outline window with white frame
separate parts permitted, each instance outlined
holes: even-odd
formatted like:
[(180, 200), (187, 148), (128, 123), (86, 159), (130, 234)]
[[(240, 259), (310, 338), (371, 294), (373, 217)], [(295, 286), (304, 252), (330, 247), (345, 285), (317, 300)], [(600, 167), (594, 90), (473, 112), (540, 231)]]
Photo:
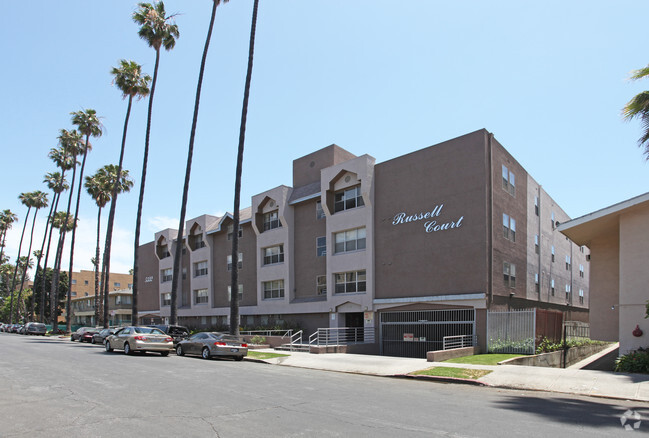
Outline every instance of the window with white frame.
[(366, 292), (366, 270), (361, 270), (359, 271), (354, 271), (334, 274), (335, 288), (335, 294)]
[(540, 293), (540, 286), (539, 277), (539, 273), (535, 273), (535, 287), (536, 293)]
[(263, 231), (266, 231), (282, 227), (281, 221), (279, 219), (278, 210), (277, 210), (263, 214)]
[(198, 290), (194, 290), (194, 303), (197, 304), (204, 304), (208, 303), (208, 289), (196, 289)]
[(334, 234), (335, 240), (335, 254), (359, 250), (364, 250), (366, 247), (366, 227), (362, 227), (356, 229), (340, 232)]
[(323, 209), (321, 201), (317, 201), (316, 204), (316, 219), (322, 219), (326, 217), (325, 213)]
[(119, 282), (114, 282), (114, 287), (117, 288), (121, 287), (121, 283)]
[(503, 189), (513, 196), (515, 196), (515, 177), (514, 173), (509, 170), (505, 165), (502, 165), (502, 183)]
[(579, 291), (579, 303), (582, 304), (584, 303), (584, 291), (585, 290), (581, 289)]
[(171, 304), (171, 293), (166, 293), (162, 294), (162, 306), (170, 306)]
[(555, 225), (555, 214), (553, 210), (551, 213), (551, 222), (553, 229)]
[(540, 249), (539, 246), (539, 234), (535, 235), (535, 253), (538, 254), (539, 254)]
[(364, 206), (364, 202), (362, 197), (360, 185), (335, 192), (334, 197), (334, 213), (359, 207)]
[(515, 288), (516, 286), (516, 267), (514, 264), (507, 262), (503, 262), (503, 269), (504, 283), (506, 287)]
[[(240, 303), (243, 298), (243, 286), (242, 284), (238, 284), (238, 300)], [(231, 301), (232, 294), (231, 293), (231, 286), (230, 284), (227, 288), (228, 296), (228, 301)]]
[(202, 261), (200, 262), (194, 263), (194, 277), (204, 276), (208, 274), (208, 262), (206, 261)]
[(279, 299), (284, 297), (284, 279), (280, 280), (267, 281), (263, 282), (263, 287), (264, 299)]
[[(238, 260), (237, 267), (240, 271), (243, 267), (243, 253), (238, 253)], [(231, 272), (233, 264), (232, 259), (232, 255), (228, 255), (227, 258), (227, 270)]]
[[(234, 228), (233, 224), (229, 224), (227, 228), (227, 241), (232, 240)], [(242, 236), (242, 227), (243, 226), (239, 225), (238, 233), (238, 237), (241, 238)]]
[(193, 249), (196, 250), (205, 247), (206, 245), (205, 241), (203, 239), (203, 234), (201, 233), (192, 236), (193, 244)]
[(283, 245), (279, 245), (268, 247), (263, 249), (263, 265), (268, 265), (282, 263), (284, 262), (284, 250)]
[(76, 279), (72, 279), (71, 282), (72, 285), (76, 285), (77, 284), (77, 280)]
[(570, 255), (566, 255), (566, 270), (570, 270), (571, 266), (571, 259)]
[(516, 221), (507, 214), (503, 213), (503, 231), (505, 239), (511, 240), (512, 242), (516, 242)]
[(173, 277), (173, 270), (172, 268), (169, 268), (161, 270), (161, 282), (163, 283), (172, 281)]
[(553, 244), (551, 247), (551, 261), (554, 262), (555, 262), (555, 248)]
[(535, 210), (535, 215), (538, 216), (539, 216), (539, 200), (538, 196), (535, 196), (534, 202)]
[(553, 279), (551, 279), (551, 295), (554, 296), (555, 296), (555, 280)]
[(326, 256), (326, 236), (316, 237), (316, 253), (317, 257)]
[(583, 264), (580, 264), (579, 267), (579, 276), (582, 278), (584, 278), (584, 268)]
[(567, 284), (565, 285), (566, 299), (568, 299), (570, 298), (571, 290), (571, 285), (569, 284)]
[(316, 285), (317, 295), (325, 295), (327, 294), (326, 283), (326, 275), (320, 275), (316, 277)]

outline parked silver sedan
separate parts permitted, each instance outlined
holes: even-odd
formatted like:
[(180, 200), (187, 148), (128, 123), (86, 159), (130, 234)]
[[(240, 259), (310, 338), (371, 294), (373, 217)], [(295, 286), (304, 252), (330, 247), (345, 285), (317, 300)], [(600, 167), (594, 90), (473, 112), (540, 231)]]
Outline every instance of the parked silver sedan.
[(223, 333), (215, 332), (201, 332), (193, 335), (187, 339), (180, 341), (176, 347), (176, 352), (178, 356), (182, 356), (186, 354), (199, 355), (206, 360), (213, 356), (226, 357), (231, 357), (239, 362), (247, 355), (248, 349), (248, 345), (242, 341), (239, 337)]
[(105, 338), (105, 348), (106, 352), (111, 352), (115, 349), (124, 350), (125, 354), (129, 355), (135, 352), (158, 352), (163, 356), (167, 356), (173, 349), (173, 338), (165, 334), (159, 329), (148, 327), (141, 327), (129, 326), (121, 329)]

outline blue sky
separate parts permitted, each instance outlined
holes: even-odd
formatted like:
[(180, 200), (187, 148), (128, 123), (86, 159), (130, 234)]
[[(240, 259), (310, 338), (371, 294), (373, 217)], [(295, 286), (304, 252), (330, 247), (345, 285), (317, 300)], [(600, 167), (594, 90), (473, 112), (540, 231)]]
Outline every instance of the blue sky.
[[(482, 128), (489, 130), (573, 218), (649, 191), (649, 168), (637, 143), (641, 124), (621, 121), (620, 110), (634, 94), (649, 88), (649, 81), (628, 82), (629, 71), (647, 66), (646, 33), (647, 1), (548, 1), (544, 2), (424, 1), (261, 0), (244, 161), (242, 205), (248, 206), (253, 195), (279, 185), (291, 185), (291, 160), (333, 143), (359, 155), (367, 153), (380, 162)], [(21, 218), (8, 235), (7, 253), (14, 258), (26, 209), (16, 199), (21, 192), (47, 189), (41, 182), (45, 173), (55, 170), (47, 155), (61, 128), (71, 129), (69, 112), (92, 107), (103, 117), (105, 132), (88, 158), (87, 175), (118, 159), (126, 103), (111, 82), (110, 70), (121, 59), (135, 60), (152, 74), (155, 53), (139, 37), (131, 16), (137, 2), (118, 0), (107, 2), (35, 0), (3, 3), (3, 66), (0, 77), (3, 86), (0, 119), (3, 187), (0, 193), (0, 209), (9, 208)], [(232, 211), (234, 170), (253, 0), (232, 0), (218, 8), (203, 86), (187, 217)], [(141, 242), (152, 241), (155, 230), (177, 226), (198, 70), (212, 3), (207, 0), (165, 1), (168, 13), (176, 13), (181, 35), (174, 50), (162, 54), (154, 107), (151, 147)], [(138, 187), (118, 199), (112, 266), (115, 272), (127, 272), (132, 262), (132, 247)], [(92, 269), (97, 210), (89, 196), (83, 196), (74, 269)], [(135, 103), (127, 137), (125, 166), (139, 183), (146, 117), (145, 100)], [(42, 235), (46, 212), (42, 211), (37, 222), (37, 236)]]

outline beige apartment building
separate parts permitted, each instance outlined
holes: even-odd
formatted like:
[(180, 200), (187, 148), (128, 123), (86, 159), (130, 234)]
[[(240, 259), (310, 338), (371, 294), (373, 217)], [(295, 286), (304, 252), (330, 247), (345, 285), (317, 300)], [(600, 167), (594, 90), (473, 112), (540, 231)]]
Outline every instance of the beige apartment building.
[[(294, 160), (292, 185), (275, 187), (252, 197), (250, 207), (241, 211), (239, 268), (240, 325), (249, 329), (282, 321), (303, 329), (305, 337), (325, 329), (354, 328), (366, 344), (365, 352), (421, 357), (428, 351), (440, 349), (444, 335), (477, 336), (479, 345), (485, 343), (487, 310), (537, 308), (570, 312), (570, 319), (587, 321), (589, 300), (587, 251), (556, 231), (556, 226), (570, 218), (491, 134), (481, 130), (378, 164), (371, 155), (356, 156), (334, 144)], [(179, 282), (178, 313), (179, 323), (200, 328), (229, 324), (232, 216), (228, 214), (221, 217), (205, 215), (186, 221)], [(176, 229), (157, 231), (153, 241), (140, 247), (139, 316), (145, 323), (165, 321), (170, 316), (171, 287)]]
[[(95, 292), (95, 271), (81, 270), (78, 272), (73, 272), (70, 288), (71, 294), (73, 298), (78, 297), (83, 297), (94, 296)], [(133, 276), (129, 274), (111, 273), (109, 277), (111, 284), (109, 290), (113, 291), (132, 288)]]

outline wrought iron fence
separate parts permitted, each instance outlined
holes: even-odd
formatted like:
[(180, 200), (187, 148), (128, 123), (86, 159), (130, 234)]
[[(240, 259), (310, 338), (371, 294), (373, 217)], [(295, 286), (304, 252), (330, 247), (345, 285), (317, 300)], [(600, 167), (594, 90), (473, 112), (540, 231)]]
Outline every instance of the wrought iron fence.
[(318, 331), (311, 335), (309, 339), (309, 344), (312, 345), (324, 346), (333, 345), (345, 345), (354, 344), (375, 343), (374, 329), (370, 328), (366, 329), (362, 327), (343, 327), (341, 328), (319, 328)]
[(499, 311), (487, 311), (487, 349), (489, 353), (505, 353), (528, 354), (534, 354), (535, 350), (536, 328), (536, 309), (525, 309), (521, 310)]
[(590, 339), (590, 324), (578, 321), (565, 321), (564, 324), (564, 331), (566, 340), (573, 340)]

